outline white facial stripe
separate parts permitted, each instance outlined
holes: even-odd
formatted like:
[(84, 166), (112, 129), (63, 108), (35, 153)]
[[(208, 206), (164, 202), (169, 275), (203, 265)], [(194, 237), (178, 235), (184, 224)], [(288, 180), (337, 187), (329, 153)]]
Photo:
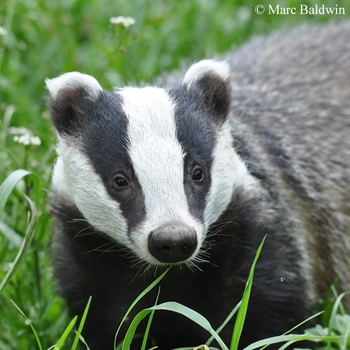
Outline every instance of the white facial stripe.
[(147, 219), (168, 221), (174, 220), (174, 208), (180, 208), (187, 209), (187, 201), (183, 186), (183, 155), (181, 147), (176, 137), (176, 127), (174, 119), (174, 106), (164, 90), (155, 88), (145, 88), (143, 89), (127, 89), (122, 92), (123, 100), (123, 108), (128, 118), (128, 135), (130, 143), (129, 152), (133, 166), (145, 196)]
[(231, 201), (234, 188), (239, 188), (248, 192), (254, 191), (254, 188), (257, 188), (257, 182), (249, 173), (244, 163), (239, 157), (232, 146), (233, 140), (231, 134), (229, 125), (225, 123), (218, 132), (218, 139), (213, 154), (213, 162), (211, 172), (211, 176), (212, 182), (209, 194), (207, 198), (207, 203), (204, 214), (206, 230), (210, 225), (217, 221), (222, 213), (224, 212)]
[(78, 150), (76, 143), (73, 147), (69, 147), (69, 140), (59, 138), (59, 143), (57, 149), (59, 157), (55, 166), (53, 176), (53, 189), (61, 193), (73, 203), (77, 206), (87, 220), (98, 230), (107, 234), (118, 242), (127, 246), (132, 247), (127, 234), (127, 222), (123, 215), (118, 203), (109, 196), (100, 178), (96, 173), (86, 156)]
[(146, 210), (146, 218), (141, 229), (133, 238), (140, 250), (139, 255), (151, 262), (152, 258), (144, 252), (147, 242), (147, 235), (153, 230), (166, 223), (180, 221), (196, 230), (198, 242), (202, 242), (202, 226), (190, 215), (183, 183), (184, 169), (183, 152), (176, 135), (176, 126), (174, 118), (174, 106), (168, 94), (162, 89), (148, 87), (141, 89), (128, 88), (119, 92), (123, 99), (123, 109), (128, 119), (129, 152), (135, 172), (144, 194)]

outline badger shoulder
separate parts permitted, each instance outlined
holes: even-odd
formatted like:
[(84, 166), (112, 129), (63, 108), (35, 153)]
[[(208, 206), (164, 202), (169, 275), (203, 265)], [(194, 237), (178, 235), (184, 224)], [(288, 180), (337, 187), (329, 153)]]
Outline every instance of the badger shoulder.
[(350, 44), (345, 38), (350, 32), (350, 23), (346, 22), (336, 26), (332, 25), (314, 28), (306, 27), (259, 40), (245, 46), (242, 50), (227, 57), (231, 67), (232, 99), (232, 119), (235, 148), (247, 165), (251, 173), (255, 173), (273, 196), (278, 196), (297, 223), (294, 230), (298, 237), (305, 236), (305, 242), (300, 241), (300, 247), (306, 247), (318, 290), (322, 290), (332, 283), (335, 275), (342, 276), (343, 288), (348, 289), (350, 285), (350, 277), (346, 256), (350, 250), (350, 195), (349, 191), (350, 179), (350, 140), (348, 136), (350, 132), (349, 116), (350, 106)]

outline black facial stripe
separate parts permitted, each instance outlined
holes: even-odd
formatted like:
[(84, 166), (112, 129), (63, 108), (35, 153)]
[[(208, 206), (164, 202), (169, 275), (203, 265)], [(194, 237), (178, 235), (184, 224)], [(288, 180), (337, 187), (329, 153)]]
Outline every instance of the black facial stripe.
[[(194, 216), (202, 220), (206, 203), (206, 198), (210, 188), (211, 180), (210, 173), (212, 162), (212, 154), (215, 143), (215, 132), (213, 124), (210, 118), (206, 115), (207, 111), (198, 98), (195, 93), (187, 91), (186, 87), (181, 87), (170, 91), (170, 95), (174, 101), (176, 106), (175, 113), (175, 118), (177, 129), (177, 137), (186, 155), (184, 165), (184, 186), (190, 212)], [(205, 180), (201, 186), (193, 187), (190, 180), (190, 173), (195, 165), (202, 167), (205, 173)]]
[[(135, 175), (130, 157), (128, 153), (128, 138), (127, 134), (128, 120), (122, 108), (122, 98), (116, 93), (103, 92), (96, 102), (92, 110), (90, 110), (89, 121), (87, 122), (82, 135), (85, 153), (89, 158), (97, 174), (99, 174), (109, 195), (119, 203), (122, 212), (128, 223), (128, 228), (129, 232), (143, 220), (145, 216), (145, 211), (144, 196), (140, 185)], [(127, 195), (122, 191), (116, 191), (113, 185), (113, 176), (118, 173), (123, 173), (130, 182), (132, 193), (131, 197)]]

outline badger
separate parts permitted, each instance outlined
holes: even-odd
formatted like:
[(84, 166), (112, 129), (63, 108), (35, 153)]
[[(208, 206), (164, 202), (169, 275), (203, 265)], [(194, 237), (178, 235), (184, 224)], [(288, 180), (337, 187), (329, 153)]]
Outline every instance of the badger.
[[(53, 258), (58, 285), (72, 315), (82, 315), (90, 295), (92, 300), (82, 335), (91, 349), (113, 349), (115, 330), (131, 304), (162, 270), (172, 266), (163, 280), (158, 302), (175, 301), (194, 309), (209, 320), (213, 328), (219, 327), (241, 298), (256, 251), (263, 238), (267, 237), (256, 268), (249, 307), (240, 344), (240, 349), (257, 340), (284, 333), (314, 313), (318, 301), (338, 277), (338, 291), (350, 290), (350, 23), (313, 28), (305, 27), (255, 40), (219, 59), (207, 59), (194, 63), (181, 77), (177, 74), (153, 86), (125, 87), (112, 92), (105, 91), (96, 79), (86, 74), (71, 72), (47, 81), (49, 109), (58, 140), (57, 147), (58, 158), (54, 166), (50, 205), (54, 217)], [(163, 311), (155, 313), (150, 332), (152, 344), (163, 350), (205, 343), (210, 335), (193, 322), (177, 314)], [(154, 304), (157, 291), (152, 291), (141, 300), (123, 326), (127, 327), (135, 313)], [(228, 345), (232, 333), (232, 321), (219, 334)]]

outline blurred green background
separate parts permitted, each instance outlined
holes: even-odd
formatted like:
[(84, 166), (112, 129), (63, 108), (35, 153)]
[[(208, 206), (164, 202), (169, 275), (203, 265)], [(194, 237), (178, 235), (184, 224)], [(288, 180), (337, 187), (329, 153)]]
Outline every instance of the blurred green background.
[[(21, 193), (25, 192), (35, 202), (37, 209), (35, 235), (30, 247), (17, 271), (0, 295), (0, 350), (40, 348), (27, 322), (10, 300), (14, 301), (33, 323), (44, 349), (54, 345), (69, 320), (62, 301), (55, 291), (50, 258), (50, 217), (47, 212), (46, 201), (54, 155), (54, 137), (46, 108), (44, 80), (69, 71), (79, 71), (95, 76), (106, 89), (131, 84), (151, 83), (159, 76), (173, 71), (186, 64), (200, 59), (219, 55), (242, 44), (252, 36), (264, 35), (278, 29), (287, 29), (298, 24), (345, 20), (350, 16), (350, 4), (349, 0), (325, 1), (327, 7), (344, 7), (346, 15), (282, 15), (265, 13), (259, 16), (255, 11), (255, 6), (260, 4), (284, 7), (298, 7), (301, 2), (310, 6), (322, 5), (321, 1), (279, 0), (260, 1), (244, 0), (156, 0), (150, 1), (132, 0), (0, 0), (0, 183), (15, 169), (24, 168), (33, 172), (37, 179), (35, 185), (32, 181), (21, 182), (9, 199), (0, 217), (0, 282), (10, 267), (17, 253), (28, 226), (28, 206)], [(24, 133), (12, 127), (26, 127), (26, 133), (40, 137), (41, 145), (24, 145), (14, 140), (14, 135)], [(119, 16), (131, 16), (136, 23), (128, 28), (110, 22), (110, 18)]]

